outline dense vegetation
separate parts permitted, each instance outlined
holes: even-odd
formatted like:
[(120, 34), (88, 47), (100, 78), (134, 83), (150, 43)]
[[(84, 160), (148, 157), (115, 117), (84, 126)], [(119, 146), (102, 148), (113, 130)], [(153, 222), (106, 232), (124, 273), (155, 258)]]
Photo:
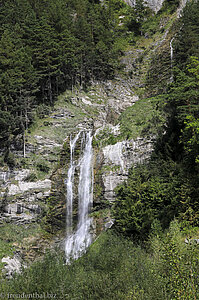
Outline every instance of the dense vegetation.
[[(199, 249), (197, 242), (199, 206), (198, 202), (199, 140), (199, 108), (198, 104), (199, 94), (199, 55), (198, 51), (199, 31), (199, 1), (189, 2), (176, 26), (172, 75), (169, 83), (161, 90), (163, 94), (151, 93), (157, 108), (157, 116), (161, 115), (161, 110), (166, 118), (166, 122), (158, 129), (155, 150), (149, 162), (131, 169), (127, 181), (117, 188), (117, 197), (114, 208), (115, 230), (102, 234), (82, 258), (66, 266), (62, 254), (47, 254), (43, 261), (39, 261), (12, 280), (2, 280), (1, 292), (17, 294), (49, 293), (56, 294), (58, 299), (199, 299), (198, 286)], [(138, 18), (135, 9), (130, 9), (121, 1), (104, 1), (102, 6), (98, 1), (74, 1), (70, 0), (42, 1), (20, 0), (14, 2), (10, 0), (3, 4), (0, 10), (1, 16), (0, 69), (0, 113), (1, 141), (8, 150), (5, 159), (9, 154), (9, 147), (14, 136), (22, 134), (34, 117), (34, 113), (48, 104), (52, 105), (58, 93), (75, 85), (86, 86), (93, 80), (110, 78), (118, 66), (118, 57), (125, 44), (125, 39), (130, 43), (134, 43), (139, 35), (145, 32), (150, 35), (154, 33), (156, 25), (155, 21), (159, 16), (145, 20), (150, 11), (144, 9), (140, 1), (136, 9), (140, 13)], [(167, 1), (165, 7), (173, 11), (177, 1)], [(126, 14), (124, 26), (119, 26), (119, 14)]]
[(65, 265), (63, 256), (55, 253), (48, 253), (43, 261), (37, 262), (29, 269), (24, 270), (24, 274), (18, 276), (9, 282), (2, 280), (1, 290), (2, 294), (7, 295), (7, 293), (17, 295), (30, 295), (37, 292), (37, 295), (49, 294), (56, 295), (54, 299), (102, 299), (106, 300), (111, 299), (119, 300), (130, 299), (148, 300), (183, 299), (198, 299), (199, 295), (198, 288), (198, 261), (199, 249), (196, 244), (192, 243), (185, 244), (183, 234), (180, 230), (179, 225), (176, 221), (172, 222), (169, 230), (167, 234), (162, 233), (159, 222), (155, 221), (151, 233), (150, 238), (147, 244), (147, 252), (143, 247), (133, 244), (131, 240), (127, 240), (111, 231), (102, 234), (98, 240), (93, 244), (85, 255), (70, 265)]
[(128, 235), (138, 236), (144, 238), (148, 234), (154, 219), (158, 218), (164, 228), (167, 228), (170, 222), (174, 217), (178, 217), (182, 224), (188, 224), (194, 226), (199, 226), (198, 219), (199, 207), (198, 203), (199, 189), (198, 191), (199, 169), (199, 124), (198, 120), (199, 114), (199, 107), (198, 103), (199, 97), (199, 60), (197, 43), (199, 36), (199, 27), (198, 18), (193, 16), (199, 12), (199, 1), (194, 2), (188, 4), (185, 9), (179, 25), (181, 28), (176, 35), (174, 45), (175, 48), (173, 62), (174, 66), (171, 81), (168, 85), (165, 93), (154, 97), (157, 102), (157, 109), (163, 111), (167, 119), (157, 139), (154, 153), (149, 163), (141, 166), (133, 167), (130, 172), (127, 182), (117, 188), (117, 199), (115, 207), (115, 216), (118, 229)]
[[(48, 0), (43, 1), (31, 0), (9, 0), (1, 2), (0, 11), (0, 95), (0, 126), (1, 130), (0, 139), (1, 147), (5, 147), (7, 151), (5, 158), (9, 163), (9, 152), (14, 140), (19, 148), (26, 136), (22, 136), (29, 125), (34, 119), (35, 114), (44, 115), (48, 112), (46, 105), (53, 105), (57, 95), (68, 88), (73, 89), (74, 85), (84, 88), (92, 81), (98, 79), (103, 80), (111, 77), (119, 66), (118, 58), (127, 40), (133, 40), (134, 35), (139, 34), (140, 25), (143, 19), (142, 5), (138, 5), (137, 11), (120, 0), (103, 1), (103, 6), (100, 1), (78, 0)], [(123, 26), (119, 26), (119, 14), (127, 15)]]

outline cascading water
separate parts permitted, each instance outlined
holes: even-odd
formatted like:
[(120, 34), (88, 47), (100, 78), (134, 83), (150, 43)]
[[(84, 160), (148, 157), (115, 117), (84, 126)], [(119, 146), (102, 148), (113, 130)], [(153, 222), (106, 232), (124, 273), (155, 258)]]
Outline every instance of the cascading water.
[(68, 172), (68, 177), (66, 183), (67, 191), (67, 195), (66, 210), (67, 208), (66, 215), (66, 228), (67, 236), (68, 236), (73, 233), (72, 232), (73, 228), (72, 229), (73, 223), (73, 184), (75, 168), (76, 167), (74, 162), (73, 160), (73, 156), (76, 143), (80, 135), (80, 133), (78, 133), (74, 139), (70, 139), (70, 166)]
[(67, 229), (67, 233), (65, 245), (66, 262), (69, 262), (71, 258), (77, 259), (86, 249), (90, 245), (92, 241), (92, 237), (90, 233), (90, 229), (92, 224), (92, 220), (89, 216), (89, 211), (92, 205), (93, 200), (93, 196), (92, 159), (93, 154), (92, 145), (92, 137), (90, 131), (86, 133), (82, 133), (82, 152), (83, 152), (80, 158), (78, 166), (80, 167), (79, 175), (78, 196), (78, 220), (76, 232), (72, 233), (73, 219), (73, 182), (76, 165), (75, 166), (73, 155), (76, 143), (79, 138), (81, 134), (80, 132), (70, 143), (70, 147), (71, 157), (70, 166), (68, 172), (68, 176), (66, 184), (67, 188), (67, 205), (66, 203), (67, 211), (66, 219)]
[(171, 67), (171, 76), (170, 79), (172, 83), (173, 80), (173, 47), (172, 42), (173, 44), (174, 37), (173, 37), (170, 42), (170, 53)]

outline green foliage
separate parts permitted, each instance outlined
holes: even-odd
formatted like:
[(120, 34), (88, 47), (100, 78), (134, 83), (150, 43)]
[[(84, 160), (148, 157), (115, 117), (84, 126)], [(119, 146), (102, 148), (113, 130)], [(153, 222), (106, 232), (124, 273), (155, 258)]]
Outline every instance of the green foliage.
[[(179, 4), (179, 0), (165, 0), (162, 5), (161, 9), (154, 15), (149, 9), (145, 11), (145, 17), (143, 20), (141, 29), (143, 34), (147, 34), (148, 38), (150, 36), (152, 36), (157, 33), (163, 33), (165, 29), (165, 26), (162, 26), (167, 18), (170, 17), (171, 19), (171, 16), (175, 11), (177, 7)], [(146, 17), (147, 15), (147, 19)]]
[(182, 141), (184, 142), (185, 150), (193, 157), (194, 157), (196, 163), (198, 164), (199, 162), (199, 120), (194, 118), (193, 116), (187, 116), (184, 122), (185, 126), (184, 130), (183, 131)]
[(185, 238), (178, 222), (175, 219), (171, 224), (168, 232), (161, 236), (154, 232), (151, 237), (151, 247), (153, 252), (155, 251), (156, 255), (154, 256), (157, 275), (158, 273), (161, 281), (166, 279), (166, 283), (165, 287), (172, 300), (173, 299), (198, 299), (199, 294), (197, 288), (199, 283), (198, 280), (198, 267), (199, 261), (198, 256), (199, 252), (199, 248), (196, 242), (194, 242), (194, 239), (191, 239), (185, 243)]
[(93, 142), (93, 145), (96, 146), (100, 146), (100, 147), (112, 144), (115, 144), (117, 141), (117, 136), (116, 138), (112, 132), (111, 132), (110, 128), (105, 127), (103, 130), (99, 131), (99, 132), (96, 136)]
[(9, 151), (9, 148), (5, 153), (4, 157), (4, 161), (8, 166), (12, 168), (16, 165), (16, 161), (15, 156), (12, 152)]
[(43, 261), (38, 262), (11, 281), (4, 281), (1, 288), (1, 292), (19, 294), (23, 293), (30, 294), (36, 291), (40, 294), (46, 292), (56, 294), (57, 299), (93, 299), (136, 299), (137, 295), (141, 299), (165, 299), (163, 293), (161, 284), (153, 275), (151, 271), (151, 261), (142, 248), (133, 246), (132, 242), (124, 239), (123, 237), (110, 232), (101, 235), (97, 241), (92, 245), (86, 255), (68, 265), (64, 265), (64, 257), (58, 253), (47, 253)]
[(50, 114), (51, 110), (51, 109), (48, 105), (44, 104), (41, 104), (37, 106), (36, 109), (36, 116), (41, 119), (44, 118)]
[(37, 175), (33, 172), (32, 172), (23, 180), (27, 182), (32, 182), (37, 181)]
[(133, 244), (131, 240), (127, 239), (111, 230), (104, 233), (91, 245), (86, 254), (76, 261), (72, 261), (70, 265), (65, 265), (63, 253), (56, 251), (47, 253), (42, 261), (38, 261), (29, 268), (24, 270), (22, 274), (17, 276), (11, 280), (1, 280), (1, 292), (13, 294), (49, 293), (56, 294), (56, 299), (122, 299), (156, 300), (175, 299), (198, 299), (198, 264), (199, 246), (193, 243), (185, 243), (183, 234), (177, 221), (172, 222), (167, 233), (162, 233), (160, 225), (157, 220), (153, 222), (153, 226), (148, 244), (148, 251), (140, 246)]
[(110, 19), (110, 6), (101, 5), (98, 1), (73, 1), (58, 0), (43, 1), (41, 6), (38, 1), (22, 0), (13, 1), (9, 0), (3, 2), (0, 9), (1, 20), (0, 25), (1, 38), (0, 44), (0, 120), (1, 132), (0, 136), (1, 146), (9, 149), (11, 144), (17, 135), (24, 132), (33, 121), (36, 109), (40, 118), (46, 114), (46, 106), (53, 105), (58, 94), (68, 88), (78, 85), (85, 88), (93, 79), (105, 79), (111, 77), (119, 66), (118, 58), (126, 41), (117, 30), (117, 22), (118, 18), (115, 13), (116, 7), (112, 8), (113, 14)]
[[(39, 233), (40, 229), (39, 225), (34, 224), (28, 225), (20, 225), (5, 223), (1, 223), (0, 228), (0, 262), (3, 257), (7, 257), (8, 256), (12, 257), (14, 253), (16, 250), (16, 245), (21, 246), (19, 247), (24, 247), (24, 238), (26, 238), (29, 236), (36, 235), (34, 234)], [(0, 263), (0, 278), (2, 275), (1, 271), (4, 265), (3, 263)]]
[(44, 230), (48, 233), (52, 233), (54, 234), (58, 232), (59, 230), (64, 228), (66, 219), (64, 205), (65, 199), (65, 195), (63, 191), (63, 187), (58, 186), (60, 187), (58, 191), (54, 190), (52, 195), (47, 199), (47, 210), (41, 221), (41, 225)]
[(161, 97), (157, 97), (142, 99), (138, 101), (132, 106), (126, 109), (121, 115), (119, 119), (120, 123), (121, 133), (122, 138), (136, 138), (142, 136), (151, 136), (159, 134), (161, 131), (166, 118), (162, 108), (163, 105)]
[(183, 14), (181, 19), (180, 20), (180, 29), (177, 34), (174, 45), (175, 47), (175, 57), (176, 63), (181, 69), (186, 67), (188, 60), (190, 56), (194, 56), (199, 57), (199, 29), (198, 31), (199, 25), (198, 15), (199, 9), (199, 1), (189, 1), (191, 2), (187, 2), (187, 4), (183, 11)]
[[(197, 48), (191, 47), (191, 54), (195, 56), (187, 56), (187, 50), (180, 48), (182, 43), (185, 47), (188, 36), (182, 41), (181, 36), (177, 35), (174, 41), (175, 45), (174, 60), (175, 66), (172, 70), (172, 82), (162, 89), (163, 94), (157, 97), (165, 104), (161, 106), (162, 115), (166, 116), (165, 122), (158, 132), (155, 148), (155, 154), (150, 161), (156, 165), (157, 170), (151, 169), (150, 163), (147, 168), (150, 179), (144, 178), (141, 190), (143, 192), (146, 185), (147, 195), (143, 195), (138, 203), (138, 197), (132, 193), (133, 185), (139, 186), (139, 180), (136, 179), (131, 182), (131, 174), (127, 185), (131, 191), (127, 191), (126, 187), (122, 200), (120, 193), (117, 203), (118, 207), (117, 214), (119, 221), (118, 225), (122, 228), (122, 222), (126, 221), (127, 233), (133, 233), (132, 229), (129, 224), (133, 224), (133, 229), (142, 232), (147, 229), (145, 220), (143, 220), (144, 214), (147, 214), (150, 223), (150, 208), (155, 213), (154, 207), (151, 200), (147, 201), (150, 190), (151, 179), (155, 180), (156, 183), (160, 182), (161, 190), (166, 191), (165, 196), (161, 195), (163, 201), (156, 217), (160, 219), (161, 223), (167, 226), (164, 219), (164, 213), (166, 212), (168, 216), (168, 220), (172, 220), (173, 216), (178, 216), (180, 219), (193, 225), (198, 225), (197, 221), (199, 208), (198, 205), (198, 155), (199, 151), (198, 132), (198, 125), (199, 110), (198, 101), (199, 97), (198, 90), (198, 69), (199, 64)], [(189, 15), (193, 9), (197, 9), (197, 5), (193, 3), (186, 8), (182, 18), (183, 22), (183, 32), (189, 32), (193, 38), (197, 36), (197, 31), (195, 25), (197, 19), (191, 19)], [(132, 212), (137, 202), (140, 206), (141, 213), (134, 216)], [(155, 82), (156, 93), (160, 92), (160, 87)], [(140, 227), (135, 227), (136, 217), (140, 223)], [(166, 67), (165, 61), (161, 65), (164, 71)], [(119, 206), (124, 202), (125, 204), (120, 212)], [(158, 190), (158, 185), (156, 185), (154, 195), (156, 195)], [(158, 166), (158, 162), (167, 167)], [(159, 167), (162, 171), (161, 177), (159, 173)], [(128, 193), (129, 201), (125, 202)], [(129, 212), (124, 218), (125, 211)], [(166, 190), (163, 186), (167, 184)], [(132, 214), (132, 219), (128, 220)], [(164, 160), (161, 163), (160, 158)], [(170, 177), (172, 173), (172, 182)], [(187, 10), (189, 7), (189, 14)]]
[(50, 169), (50, 168), (47, 164), (47, 163), (43, 161), (38, 161), (40, 162), (37, 162), (36, 168), (40, 171), (46, 173), (48, 173)]
[(188, 61), (189, 62), (185, 70), (181, 70), (177, 68), (174, 69), (174, 81), (169, 87), (167, 95), (165, 95), (165, 99), (167, 103), (167, 109), (170, 117), (168, 126), (171, 126), (174, 121), (176, 128), (172, 127), (173, 131), (178, 137), (178, 143), (184, 147), (184, 157), (190, 169), (195, 168), (198, 160), (198, 124), (199, 110), (198, 101), (199, 97), (198, 86), (199, 83), (198, 78), (198, 70), (199, 62), (197, 57), (190, 57)]
[(116, 193), (117, 197), (113, 213), (116, 220), (116, 225), (119, 230), (128, 235), (138, 236), (144, 239), (149, 232), (149, 231), (153, 222), (156, 218), (160, 220), (164, 227), (166, 228), (175, 215), (178, 215), (181, 207), (180, 186), (182, 184), (181, 175), (176, 164), (171, 161), (166, 161), (158, 159), (160, 160), (150, 162), (148, 165), (140, 165), (130, 170), (127, 182), (123, 184), (116, 189)]

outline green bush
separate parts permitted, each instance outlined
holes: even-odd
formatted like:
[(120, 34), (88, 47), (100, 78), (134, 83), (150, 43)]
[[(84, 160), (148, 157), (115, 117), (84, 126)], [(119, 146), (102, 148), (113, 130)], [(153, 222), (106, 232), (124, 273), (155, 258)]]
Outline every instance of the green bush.
[(182, 208), (180, 192), (182, 181), (177, 165), (171, 161), (166, 161), (159, 159), (156, 161), (152, 161), (145, 165), (141, 164), (129, 171), (128, 181), (116, 188), (116, 199), (113, 211), (114, 217), (116, 221), (116, 227), (122, 232), (128, 235), (138, 236), (142, 238), (142, 239), (146, 237), (150, 231), (151, 225), (156, 218), (160, 219), (165, 229), (176, 214), (177, 216)]
[[(76, 261), (73, 262), (69, 265), (65, 265), (63, 255), (58, 253), (47, 253), (43, 261), (37, 261), (31, 268), (24, 270), (23, 274), (16, 276), (13, 280), (7, 281), (3, 281), (1, 292), (7, 293), (20, 294), (24, 293), (28, 294), (36, 292), (39, 294), (46, 292), (56, 294), (56, 299), (109, 299), (121, 300), (126, 299), (164, 299), (162, 292), (162, 288), (158, 281), (154, 281), (153, 275), (151, 272), (151, 262), (149, 257), (141, 247), (134, 246), (132, 242), (110, 231), (101, 235), (99, 239), (93, 244), (85, 255)], [(134, 298), (138, 296), (139, 294), (139, 298)]]
[(184, 235), (177, 220), (171, 222), (168, 232), (161, 236), (156, 232), (151, 237), (151, 247), (154, 259), (154, 269), (157, 275), (158, 274), (160, 281), (165, 280), (166, 293), (170, 295), (169, 299), (185, 299), (183, 300), (192, 299), (198, 299), (199, 295), (198, 287), (199, 283), (198, 273), (199, 261), (199, 246), (194, 239), (187, 240)]
[(198, 299), (199, 294), (198, 289), (198, 268), (199, 246), (192, 243), (185, 244), (183, 234), (177, 221), (173, 221), (167, 233), (163, 233), (157, 220), (153, 222), (151, 234), (147, 246), (148, 252), (144, 248), (138, 245), (111, 230), (101, 235), (90, 247), (87, 253), (77, 260), (66, 266), (64, 255), (58, 251), (53, 252), (48, 252), (42, 261), (38, 261), (29, 268), (24, 270), (22, 274), (9, 281), (7, 280), (1, 280), (1, 293), (25, 294), (29, 294), (37, 292), (38, 294), (47, 293), (56, 294), (56, 299), (101, 299), (107, 300), (110, 299), (160, 300), (171, 299)]

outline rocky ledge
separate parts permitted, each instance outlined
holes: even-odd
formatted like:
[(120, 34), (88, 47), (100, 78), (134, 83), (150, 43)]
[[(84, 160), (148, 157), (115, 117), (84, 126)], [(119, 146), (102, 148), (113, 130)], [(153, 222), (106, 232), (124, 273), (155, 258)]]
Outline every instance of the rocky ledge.
[(0, 170), (0, 181), (1, 185), (0, 192), (0, 198), (1, 210), (0, 219), (1, 221), (12, 222), (16, 224), (23, 223), (28, 223), (36, 220), (39, 215), (41, 214), (47, 197), (49, 196), (51, 187), (51, 179), (40, 180), (35, 182), (28, 182), (27, 180), (30, 175), (31, 171), (28, 169), (24, 169), (19, 171), (13, 171), (9, 170), (7, 171)]

